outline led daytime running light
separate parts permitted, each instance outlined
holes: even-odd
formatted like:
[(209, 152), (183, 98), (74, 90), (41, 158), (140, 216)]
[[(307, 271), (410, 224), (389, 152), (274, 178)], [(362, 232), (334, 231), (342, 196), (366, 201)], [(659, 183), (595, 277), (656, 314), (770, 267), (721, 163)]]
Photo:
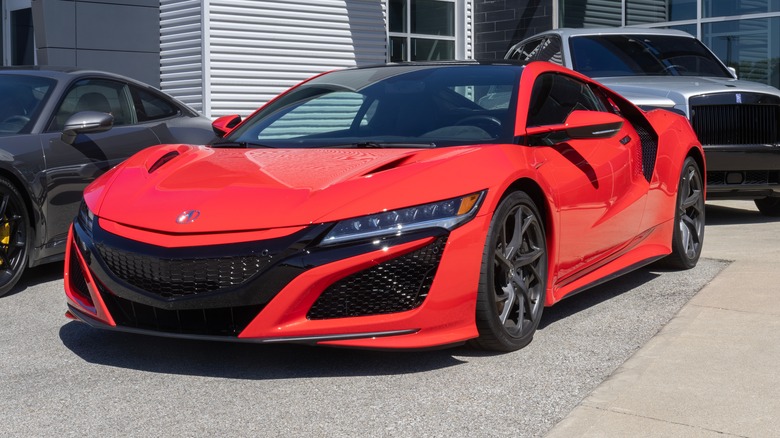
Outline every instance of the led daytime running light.
[(438, 227), (450, 230), (472, 218), (476, 213), (484, 192), (479, 192), (460, 197), (412, 207), (389, 211), (346, 220), (338, 222), (324, 238), (321, 245), (329, 245), (349, 241), (393, 235), (400, 235), (413, 230)]

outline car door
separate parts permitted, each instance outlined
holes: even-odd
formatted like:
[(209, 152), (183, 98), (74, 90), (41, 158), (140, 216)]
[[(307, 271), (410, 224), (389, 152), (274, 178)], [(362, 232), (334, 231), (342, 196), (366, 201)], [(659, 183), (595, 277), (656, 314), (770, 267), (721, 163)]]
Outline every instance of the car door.
[[(553, 136), (537, 146), (546, 161), (538, 170), (552, 185), (557, 203), (559, 245), (558, 250), (559, 277), (555, 281), (561, 286), (573, 281), (601, 265), (627, 248), (638, 233), (646, 202), (647, 183), (642, 176), (640, 139), (633, 127), (625, 120), (618, 133), (608, 138), (573, 139)], [(588, 84), (576, 78), (559, 73), (543, 73), (535, 81), (531, 96), (527, 121), (527, 128), (563, 124), (570, 113), (575, 110), (600, 111), (613, 112)]]
[[(46, 245), (50, 247), (64, 241), (70, 223), (76, 215), (84, 188), (97, 177), (141, 149), (159, 143), (158, 137), (145, 125), (139, 124), (128, 85), (122, 82), (101, 78), (80, 79), (72, 84), (53, 113), (48, 128), (41, 138), (46, 163), (45, 178), (46, 193), (44, 201), (44, 213), (46, 220)], [(78, 135), (73, 144), (66, 143), (60, 138), (63, 126), (70, 116), (81, 111), (96, 111), (110, 113), (114, 119), (114, 126), (106, 132)]]

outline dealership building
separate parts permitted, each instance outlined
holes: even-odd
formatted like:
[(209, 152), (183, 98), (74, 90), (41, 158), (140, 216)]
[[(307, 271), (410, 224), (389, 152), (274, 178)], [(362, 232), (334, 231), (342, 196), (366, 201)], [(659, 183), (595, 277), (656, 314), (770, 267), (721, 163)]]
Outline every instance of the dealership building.
[(1, 0), (0, 39), (3, 65), (69, 65), (113, 71), (155, 85), (211, 117), (235, 113), (246, 115), (278, 93), (304, 79), (323, 71), (395, 61), (466, 59), (498, 59), (515, 42), (539, 32), (559, 27), (609, 27), (632, 26), (680, 29), (698, 37), (743, 78), (780, 87), (780, 0), (282, 0)]

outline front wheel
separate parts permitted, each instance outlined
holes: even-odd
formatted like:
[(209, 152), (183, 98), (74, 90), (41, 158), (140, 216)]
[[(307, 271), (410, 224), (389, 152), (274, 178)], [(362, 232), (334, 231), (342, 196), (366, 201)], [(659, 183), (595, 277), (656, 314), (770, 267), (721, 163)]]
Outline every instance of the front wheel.
[(766, 198), (757, 199), (754, 201), (759, 211), (764, 215), (774, 217), (780, 217), (780, 197), (764, 197)]
[(510, 194), (502, 200), (494, 214), (487, 237), (483, 256), (477, 302), (476, 319), (479, 337), (472, 342), (476, 347), (500, 351), (515, 351), (525, 346), (531, 341), (540, 321), (544, 305), (548, 261), (545, 230), (538, 208), (528, 195), (518, 191)]
[(14, 185), (4, 178), (0, 178), (0, 296), (7, 294), (17, 283), (25, 268), (27, 263), (29, 235), (28, 230), (28, 218), (26, 208), (19, 192)]
[(675, 215), (675, 224), (672, 239), (672, 253), (664, 259), (665, 264), (670, 267), (678, 269), (690, 269), (695, 267), (701, 254), (704, 236), (705, 214), (705, 204), (702, 175), (698, 163), (691, 157), (687, 157), (684, 163), (678, 187)]

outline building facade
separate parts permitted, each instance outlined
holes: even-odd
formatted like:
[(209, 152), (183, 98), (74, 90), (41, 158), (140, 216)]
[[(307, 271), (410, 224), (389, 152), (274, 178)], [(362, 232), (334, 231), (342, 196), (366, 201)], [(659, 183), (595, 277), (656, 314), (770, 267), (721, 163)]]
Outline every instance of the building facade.
[(3, 15), (0, 24), (0, 43), (3, 65), (72, 65), (121, 73), (160, 87), (210, 117), (236, 113), (245, 116), (278, 93), (308, 77), (328, 70), (393, 61), (464, 59), (500, 59), (512, 44), (539, 32), (557, 27), (637, 26), (682, 29), (700, 38), (743, 78), (780, 87), (780, 0), (744, 0), (737, 2), (711, 0), (243, 0), (0, 0)]

